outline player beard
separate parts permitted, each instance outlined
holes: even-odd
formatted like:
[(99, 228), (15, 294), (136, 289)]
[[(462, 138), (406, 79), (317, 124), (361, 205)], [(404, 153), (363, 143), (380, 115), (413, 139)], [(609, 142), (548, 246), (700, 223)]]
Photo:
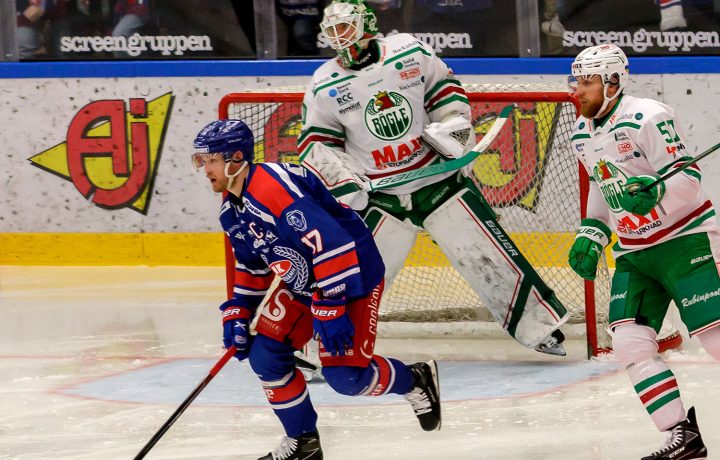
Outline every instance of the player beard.
[(589, 101), (587, 100), (583, 102), (581, 99), (581, 112), (582, 116), (588, 119), (592, 119), (600, 115), (598, 112), (602, 105), (603, 101)]

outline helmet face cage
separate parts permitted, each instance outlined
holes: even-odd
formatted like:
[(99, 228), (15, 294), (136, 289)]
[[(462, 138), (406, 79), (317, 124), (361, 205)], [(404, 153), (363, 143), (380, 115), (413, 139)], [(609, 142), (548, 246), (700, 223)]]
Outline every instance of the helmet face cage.
[(325, 9), (325, 16), (321, 24), (321, 29), (323, 34), (333, 49), (340, 50), (347, 48), (354, 44), (362, 38), (364, 33), (364, 22), (363, 14), (356, 12), (356, 7), (348, 3), (333, 3)]
[(323, 20), (320, 25), (322, 33), (332, 48), (336, 50), (343, 66), (348, 67), (354, 64), (359, 55), (367, 45), (370, 39), (378, 34), (377, 19), (373, 9), (367, 6), (363, 0), (336, 0), (325, 9)]
[(251, 163), (254, 158), (254, 138), (252, 132), (242, 120), (217, 120), (204, 127), (193, 142), (195, 152), (191, 157), (194, 168), (199, 170), (204, 167), (205, 163), (217, 155), (221, 155), (226, 163), (231, 161), (239, 163), (241, 161), (232, 159), (239, 150), (242, 154), (242, 160)]

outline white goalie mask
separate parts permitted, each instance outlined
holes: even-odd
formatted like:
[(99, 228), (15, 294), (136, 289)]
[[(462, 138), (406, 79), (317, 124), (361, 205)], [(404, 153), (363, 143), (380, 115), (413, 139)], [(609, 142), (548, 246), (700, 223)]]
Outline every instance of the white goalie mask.
[(365, 4), (364, 0), (336, 0), (325, 8), (323, 20), (320, 25), (322, 33), (332, 48), (336, 50), (343, 66), (348, 67), (354, 64), (360, 54), (367, 45), (368, 41), (378, 34), (377, 20), (373, 10)]
[[(624, 52), (618, 46), (611, 44), (604, 44), (587, 48), (577, 55), (572, 65), (572, 75), (569, 79), (570, 90), (574, 93), (577, 86), (578, 79), (585, 78), (590, 78), (596, 75), (602, 79), (604, 90), (604, 102), (596, 115), (603, 112), (611, 101), (619, 97), (628, 81), (629, 75), (629, 69), (628, 60)], [(617, 86), (618, 90), (612, 97), (608, 96), (609, 86)]]

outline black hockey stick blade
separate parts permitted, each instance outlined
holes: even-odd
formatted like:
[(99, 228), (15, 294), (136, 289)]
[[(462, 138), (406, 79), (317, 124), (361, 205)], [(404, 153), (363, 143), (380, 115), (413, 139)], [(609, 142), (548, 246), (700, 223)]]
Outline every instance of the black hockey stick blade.
[(142, 449), (134, 458), (134, 460), (142, 460), (147, 454), (187, 408), (224, 366), (235, 354), (238, 350), (234, 347), (230, 347), (209, 372), (208, 374), (200, 383), (181, 404), (178, 408), (153, 436)]
[(294, 358), (295, 365), (299, 368), (302, 368), (307, 369), (313, 371), (317, 370), (318, 368), (316, 365), (300, 357), (295, 355)]
[(720, 148), (720, 143), (718, 143), (703, 152), (684, 164), (680, 167), (659, 178), (653, 182), (637, 190), (634, 194), (648, 191), (660, 183), (665, 181), (676, 174), (680, 173), (686, 169)]

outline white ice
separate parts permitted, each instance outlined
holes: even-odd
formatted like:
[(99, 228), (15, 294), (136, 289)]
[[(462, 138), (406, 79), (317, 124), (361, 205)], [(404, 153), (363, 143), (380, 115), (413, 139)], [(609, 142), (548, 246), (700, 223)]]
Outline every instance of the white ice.
[[(139, 267), (0, 267), (0, 459), (132, 459), (221, 356), (218, 306), (224, 293), (222, 268)], [(441, 432), (423, 433), (407, 403), (400, 397), (365, 399), (337, 396), (322, 383), (309, 386), (319, 414), (319, 428), (326, 460), (413, 459), (463, 459), (584, 460), (637, 459), (661, 446), (664, 437), (657, 432), (622, 371), (611, 356), (587, 362), (581, 341), (569, 342), (570, 356), (558, 359), (526, 350), (508, 340), (457, 340), (449, 339), (380, 339), (376, 352), (408, 361), (439, 359), (443, 406), (443, 424)], [(247, 364), (232, 360), (147, 455), (148, 459), (255, 459), (276, 447), (283, 433)], [(686, 407), (695, 406), (711, 459), (720, 459), (720, 368), (692, 340), (666, 356), (678, 378)]]

